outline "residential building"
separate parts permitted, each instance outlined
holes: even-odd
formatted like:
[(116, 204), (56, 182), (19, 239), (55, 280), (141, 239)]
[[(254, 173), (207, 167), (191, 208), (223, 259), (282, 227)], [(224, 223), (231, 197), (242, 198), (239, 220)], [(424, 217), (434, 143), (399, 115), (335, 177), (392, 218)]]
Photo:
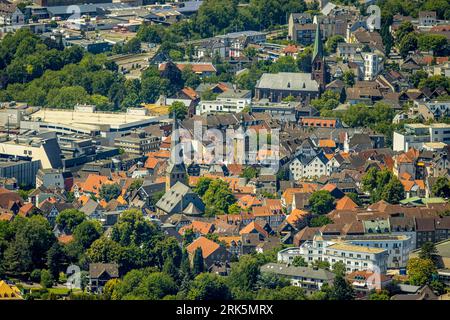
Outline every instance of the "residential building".
[(381, 273), (385, 273), (387, 269), (387, 265), (388, 253), (386, 249), (367, 247), (356, 245), (343, 241), (336, 241), (326, 240), (321, 236), (315, 235), (312, 241), (306, 241), (298, 247), (285, 249), (278, 252), (278, 262), (291, 263), (296, 256), (300, 256), (304, 258), (307, 263), (311, 264), (315, 261), (326, 261), (332, 266), (339, 261), (345, 264), (347, 273), (355, 271), (362, 271), (367, 270)]
[(362, 295), (362, 296), (366, 295), (370, 293), (374, 290), (383, 290), (389, 286), (392, 282), (392, 278), (389, 276), (368, 271), (354, 271), (346, 276), (346, 279), (350, 282), (353, 287), (355, 291), (357, 296)]
[(214, 263), (219, 262), (224, 262), (228, 260), (228, 254), (226, 248), (220, 245), (213, 241), (201, 236), (195, 240), (190, 244), (186, 248), (186, 252), (187, 250), (191, 263), (193, 260), (197, 249), (201, 249), (202, 254), (205, 265), (207, 268), (211, 267)]
[(60, 169), (39, 169), (35, 176), (36, 180), (36, 189), (42, 186), (46, 188), (61, 188), (70, 191), (72, 187), (74, 182), (73, 178), (73, 174), (69, 171), (64, 171)]
[(309, 267), (297, 267), (289, 265), (278, 263), (269, 263), (264, 265), (260, 269), (261, 273), (268, 273), (277, 275), (288, 279), (291, 281), (291, 285), (296, 286), (303, 288), (306, 292), (310, 293), (321, 289), (324, 284), (331, 286), (333, 283), (335, 277), (334, 273), (327, 270), (321, 269), (317, 269)]
[(218, 95), (215, 100), (210, 101), (202, 100), (199, 104), (196, 109), (196, 114), (199, 115), (207, 113), (220, 113), (224, 112), (229, 113), (237, 113), (242, 112), (245, 108), (251, 104), (251, 90), (241, 90), (235, 89), (233, 90), (228, 90)]
[(364, 80), (369, 81), (374, 80), (375, 78), (383, 68), (382, 59), (381, 57), (374, 53), (364, 53), (363, 57), (364, 59)]
[(114, 263), (90, 263), (89, 266), (89, 279), (88, 290), (93, 293), (102, 293), (105, 285), (109, 280), (115, 279), (119, 278), (119, 268), (118, 264)]
[(426, 101), (414, 100), (414, 109), (418, 112), (423, 115), (430, 114), (429, 118), (424, 115), (425, 120), (430, 120), (428, 119), (437, 120), (450, 116), (450, 100), (434, 100)]
[(0, 301), (5, 300), (23, 300), (22, 294), (18, 287), (14, 285), (3, 280), (0, 280)]
[(337, 46), (337, 50), (336, 52), (337, 56), (342, 58), (345, 60), (353, 60), (357, 54), (360, 54), (361, 50), (363, 47), (363, 45), (358, 43), (353, 43), (340, 42)]
[(21, 10), (17, 7), (17, 5), (12, 3), (7, 0), (0, 0), (0, 26), (7, 25), (5, 26), (18, 25), (23, 25), (25, 21), (25, 17)]
[(313, 117), (312, 117), (301, 117), (299, 122), (301, 126), (306, 127), (312, 127), (331, 128), (342, 128), (342, 123), (340, 119), (338, 118)]
[(410, 252), (414, 249), (413, 242), (410, 236), (404, 235), (377, 234), (369, 233), (363, 236), (346, 236), (341, 238), (342, 240), (354, 245), (372, 248), (377, 248), (386, 250), (388, 255), (387, 260), (387, 268), (392, 268), (397, 269), (406, 267), (409, 257)]
[(328, 175), (327, 165), (328, 161), (327, 157), (323, 153), (319, 153), (311, 157), (306, 156), (302, 154), (298, 156), (289, 164), (290, 176), (292, 179), (296, 180), (317, 178), (323, 175)]
[(430, 217), (416, 218), (416, 247), (421, 248), (425, 242), (431, 242), (435, 243), (446, 240), (450, 238), (450, 216), (445, 216), (441, 218), (439, 217)]
[(437, 19), (436, 12), (434, 11), (420, 11), (419, 14), (419, 26), (422, 27), (428, 27), (435, 26), (437, 23)]

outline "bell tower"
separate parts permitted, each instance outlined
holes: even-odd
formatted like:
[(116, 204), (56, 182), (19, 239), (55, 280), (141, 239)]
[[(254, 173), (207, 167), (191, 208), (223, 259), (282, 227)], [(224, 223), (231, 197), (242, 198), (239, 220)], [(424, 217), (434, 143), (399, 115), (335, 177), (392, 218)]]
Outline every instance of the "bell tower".
[(323, 51), (323, 46), (321, 32), (319, 19), (316, 16), (316, 22), (317, 20), (316, 27), (315, 38), (312, 57), (312, 69), (311, 76), (312, 80), (316, 80), (319, 85), (321, 91), (324, 91), (326, 83), (326, 68)]
[(178, 182), (186, 183), (187, 176), (186, 167), (184, 163), (182, 154), (180, 154), (180, 147), (179, 143), (180, 141), (179, 137), (178, 122), (175, 113), (173, 115), (174, 120), (173, 125), (171, 137), (171, 154), (168, 166), (166, 170), (166, 192), (175, 184)]

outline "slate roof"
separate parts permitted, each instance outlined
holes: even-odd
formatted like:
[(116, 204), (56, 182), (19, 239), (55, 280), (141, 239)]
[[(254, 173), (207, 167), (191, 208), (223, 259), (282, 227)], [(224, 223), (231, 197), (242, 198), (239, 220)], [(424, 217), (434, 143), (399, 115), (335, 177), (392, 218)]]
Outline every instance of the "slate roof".
[[(170, 190), (166, 192), (160, 200), (156, 203), (156, 207), (157, 207), (166, 212), (170, 213), (178, 206), (180, 202), (184, 201), (181, 210), (185, 209), (191, 201), (199, 211), (204, 211), (204, 204), (196, 194), (187, 186), (180, 182), (177, 182)], [(193, 195), (188, 198), (190, 199), (185, 199), (187, 195)]]
[(101, 276), (104, 272), (108, 273), (110, 277), (115, 278), (119, 277), (119, 275), (118, 264), (114, 263), (93, 263), (89, 264), (89, 274), (91, 278), (97, 278)]
[(287, 90), (302, 91), (306, 91), (319, 92), (319, 85), (316, 80), (311, 80), (311, 73), (301, 73), (279, 72), (281, 73), (274, 74), (264, 73), (261, 77), (256, 86), (256, 88), (267, 88), (275, 90)]
[(321, 280), (326, 281), (332, 281), (335, 277), (334, 273), (323, 269), (315, 269), (308, 267), (302, 267), (286, 266), (285, 264), (273, 263), (267, 263), (260, 268), (261, 272), (267, 272), (274, 273), (290, 277), (301, 277), (305, 278)]

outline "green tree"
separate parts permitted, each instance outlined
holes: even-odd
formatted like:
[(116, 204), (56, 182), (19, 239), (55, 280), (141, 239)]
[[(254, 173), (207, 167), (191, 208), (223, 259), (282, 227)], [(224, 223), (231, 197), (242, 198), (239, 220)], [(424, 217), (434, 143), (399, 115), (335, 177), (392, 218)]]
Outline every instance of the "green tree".
[(79, 86), (69, 86), (61, 88), (56, 89), (50, 89), (47, 96), (47, 106), (54, 108), (73, 108), (77, 104), (85, 104), (90, 102), (90, 98), (87, 92), (83, 87)]
[(40, 283), (43, 288), (51, 288), (53, 285), (53, 279), (50, 271), (45, 269), (41, 270), (41, 276)]
[(200, 177), (196, 186), (194, 190), (200, 197), (203, 197), (204, 195), (207, 191), (210, 185), (213, 180), (209, 178), (204, 177)]
[(287, 286), (282, 288), (272, 289), (262, 289), (257, 292), (256, 300), (306, 300), (307, 298), (305, 291), (301, 288), (296, 286)]
[(331, 295), (331, 299), (334, 300), (354, 300), (355, 296), (355, 294), (353, 288), (350, 283), (348, 283), (344, 277), (340, 275), (338, 275), (337, 277), (336, 275), (332, 288)]
[(332, 269), (332, 271), (336, 276), (345, 277), (346, 272), (346, 268), (345, 264), (341, 261), (337, 261), (337, 262), (333, 264)]
[(402, 39), (399, 44), (399, 51), (400, 53), (403, 58), (407, 57), (410, 51), (414, 51), (417, 49), (418, 45), (418, 41), (417, 37), (414, 33), (410, 33), (405, 36)]
[(41, 269), (46, 265), (47, 252), (56, 240), (49, 223), (44, 217), (36, 215), (29, 218), (16, 217), (11, 224), (13, 234), (8, 236), (9, 245), (4, 252), (4, 257), (3, 266), (8, 272), (13, 273), (29, 272), (35, 269)]
[(344, 82), (347, 87), (352, 87), (355, 83), (355, 76), (353, 72), (351, 71), (345, 71), (343, 75), (343, 80)]
[(430, 282), (432, 275), (436, 272), (436, 268), (432, 260), (428, 259), (414, 258), (408, 259), (407, 268), (407, 272), (409, 280), (412, 285), (422, 286)]
[(275, 273), (267, 272), (265, 272), (260, 274), (257, 283), (257, 287), (262, 288), (271, 289), (271, 290), (288, 286), (290, 285), (290, 280), (287, 278), (279, 275)]
[(318, 190), (320, 191), (315, 191), (311, 196), (309, 200), (309, 204), (312, 213), (321, 215), (329, 213), (330, 211), (334, 209), (334, 197), (328, 191), (324, 190)]
[(392, 176), (392, 179), (385, 186), (381, 195), (381, 198), (386, 201), (392, 204), (398, 204), (401, 200), (405, 198), (403, 184), (394, 176)]
[(143, 184), (143, 179), (137, 179), (133, 181), (128, 189), (129, 192), (132, 192), (139, 189)]
[(235, 299), (240, 299), (253, 296), (253, 293), (256, 287), (258, 279), (259, 279), (261, 262), (255, 257), (248, 255), (244, 255), (240, 257), (239, 262), (232, 264), (230, 274), (227, 280), (232, 292)]
[(336, 53), (337, 47), (339, 43), (345, 42), (345, 40), (343, 36), (339, 35), (335, 35), (328, 38), (325, 45), (326, 49), (329, 53)]
[(197, 248), (194, 253), (192, 271), (194, 275), (199, 275), (200, 273), (204, 272), (205, 266), (203, 257), (202, 250), (201, 248)]
[(330, 265), (328, 261), (315, 260), (311, 265), (312, 265), (312, 267), (320, 269), (328, 270), (330, 269)]
[(437, 256), (438, 252), (434, 243), (432, 242), (427, 242), (423, 244), (419, 252), (419, 258), (424, 259), (428, 259), (434, 262), (436, 266), (437, 262)]
[(176, 283), (170, 276), (162, 272), (156, 272), (151, 268), (148, 269), (132, 270), (125, 275), (122, 281), (116, 284), (112, 295), (113, 299), (130, 300), (142, 299), (143, 300), (160, 300), (169, 295), (172, 295), (176, 293)]
[(184, 120), (185, 116), (186, 117), (188, 110), (188, 109), (184, 104), (183, 102), (176, 101), (172, 103), (172, 104), (169, 108), (169, 114), (173, 115), (175, 112), (175, 115), (176, 119), (180, 120)]
[(384, 200), (390, 203), (397, 204), (400, 200), (404, 199), (404, 190), (403, 186), (397, 178), (389, 171), (385, 169), (380, 171), (376, 168), (370, 168), (367, 172), (362, 178), (362, 189), (370, 194), (372, 203), (376, 202), (380, 200)]
[(99, 196), (107, 202), (108, 202), (113, 199), (117, 199), (117, 198), (121, 193), (121, 187), (116, 183), (113, 183), (109, 184), (102, 184), (99, 191)]
[(58, 279), (59, 277), (59, 273), (63, 270), (63, 266), (66, 261), (66, 256), (61, 245), (57, 242), (55, 242), (50, 248), (47, 253), (47, 267), (51, 274), (53, 279)]
[(219, 179), (214, 179), (216, 180), (211, 181), (207, 190), (203, 196), (202, 199), (206, 206), (210, 211), (212, 213), (217, 214), (221, 214), (225, 213), (229, 211), (229, 206), (230, 206), (237, 201), (233, 194), (227, 182)]
[(450, 196), (450, 182), (448, 178), (444, 176), (440, 176), (442, 177), (438, 177), (432, 187), (432, 192), (434, 196), (439, 197), (449, 198)]
[(86, 255), (89, 261), (93, 263), (109, 263), (116, 262), (116, 263), (120, 262), (123, 254), (124, 250), (118, 243), (112, 240), (105, 237), (101, 237), (93, 242), (89, 249), (86, 251)]
[(420, 50), (427, 51), (433, 51), (433, 55), (435, 56), (439, 56), (447, 54), (448, 50), (447, 48), (448, 46), (448, 41), (445, 35), (435, 34), (421, 34), (418, 38), (418, 46)]
[(61, 229), (64, 230), (69, 233), (72, 233), (76, 227), (82, 223), (86, 219), (86, 215), (82, 212), (76, 209), (66, 209), (61, 212), (56, 218), (56, 222)]
[(74, 239), (84, 250), (88, 249), (95, 240), (99, 239), (102, 233), (102, 227), (99, 222), (95, 221), (84, 221), (75, 228), (73, 232)]
[(309, 222), (309, 226), (312, 227), (320, 227), (328, 224), (332, 224), (333, 222), (333, 220), (327, 216), (325, 215), (320, 215), (322, 216), (317, 216), (312, 218)]
[(371, 292), (369, 295), (369, 300), (390, 300), (389, 292), (388, 292), (385, 290), (384, 290), (380, 292)]
[(246, 166), (248, 167), (245, 167), (240, 175), (240, 177), (243, 177), (249, 179), (256, 178), (257, 174), (258, 174), (258, 170), (255, 168), (251, 166)]
[(287, 72), (297, 72), (299, 71), (297, 63), (293, 57), (289, 56), (285, 56), (281, 57), (274, 63), (270, 66), (270, 72), (272, 73)]
[(303, 257), (299, 256), (295, 256), (292, 262), (292, 265), (296, 267), (308, 267), (308, 264)]
[(412, 32), (414, 32), (414, 28), (413, 24), (409, 21), (403, 21), (398, 28), (395, 34), (398, 43), (401, 42), (404, 37)]
[(191, 300), (227, 300), (231, 299), (231, 293), (223, 278), (215, 274), (206, 273), (202, 273), (197, 276), (192, 282), (188, 293), (187, 298)]

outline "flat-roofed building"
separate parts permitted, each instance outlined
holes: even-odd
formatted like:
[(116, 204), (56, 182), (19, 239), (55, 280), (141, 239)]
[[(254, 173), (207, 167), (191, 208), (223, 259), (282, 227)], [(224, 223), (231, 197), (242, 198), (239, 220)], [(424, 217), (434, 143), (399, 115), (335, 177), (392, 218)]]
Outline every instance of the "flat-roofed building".
[(335, 277), (334, 273), (327, 270), (322, 269), (318, 269), (307, 267), (297, 267), (289, 265), (278, 263), (269, 263), (264, 265), (260, 269), (261, 273), (266, 273), (275, 274), (286, 278), (291, 281), (291, 285), (300, 287), (308, 292), (312, 292), (321, 289), (324, 284), (332, 285)]
[(37, 160), (32, 161), (16, 160), (16, 161), (8, 159), (0, 159), (0, 178), (15, 178), (18, 185), (34, 186), (35, 182), (34, 179), (40, 167), (40, 162)]
[(159, 137), (150, 134), (143, 131), (133, 132), (124, 136), (115, 138), (115, 143), (114, 141), (116, 147), (123, 150), (127, 153), (137, 154), (140, 155), (144, 155), (150, 152), (159, 150), (160, 143), (161, 141)]
[(434, 142), (442, 142), (448, 144), (450, 143), (450, 124), (442, 123), (435, 123), (428, 125), (423, 124), (419, 123), (414, 123), (410, 124), (405, 124), (402, 132), (395, 131), (393, 138), (393, 151), (402, 151), (407, 152), (411, 148), (419, 149), (423, 149), (425, 143)]
[(278, 262), (288, 263), (292, 263), (294, 258), (297, 256), (303, 257), (306, 262), (311, 264), (317, 261), (324, 261), (329, 263), (331, 267), (339, 261), (345, 264), (347, 273), (358, 271), (368, 270), (381, 273), (385, 273), (387, 269), (388, 252), (384, 249), (356, 245), (342, 240), (326, 240), (321, 236), (315, 235), (312, 241), (306, 241), (298, 247), (284, 249), (278, 252)]
[(365, 234), (367, 235), (351, 236), (346, 236), (341, 239), (354, 245), (373, 248), (378, 248), (386, 250), (388, 252), (387, 267), (390, 268), (402, 268), (406, 267), (409, 257), (410, 252), (415, 248), (414, 245), (413, 240), (410, 236), (404, 235), (375, 234), (374, 234)]
[(40, 161), (41, 167), (45, 169), (50, 168), (62, 168), (61, 151), (56, 138), (54, 137), (32, 136), (17, 136), (13, 139), (11, 139), (6, 135), (0, 138), (0, 157), (6, 158), (10, 158), (29, 161)]
[(168, 119), (168, 115), (154, 116), (149, 116), (146, 108), (130, 108), (125, 112), (103, 112), (95, 111), (95, 106), (76, 106), (73, 110), (41, 109), (28, 116), (26, 120), (21, 121), (21, 129), (55, 131), (62, 134), (82, 134), (90, 136), (101, 136), (108, 139), (112, 142), (116, 136), (140, 128)]

